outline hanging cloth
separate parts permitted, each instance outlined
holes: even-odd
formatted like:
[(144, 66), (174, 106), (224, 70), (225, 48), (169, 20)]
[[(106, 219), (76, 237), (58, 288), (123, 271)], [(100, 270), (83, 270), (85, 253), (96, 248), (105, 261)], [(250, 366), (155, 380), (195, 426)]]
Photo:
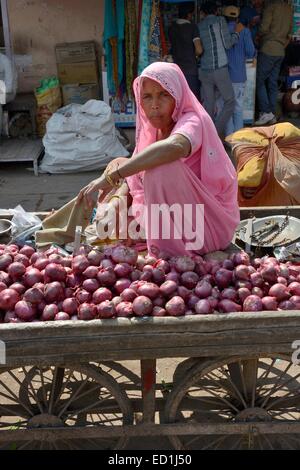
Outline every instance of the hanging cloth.
[(149, 64), (160, 60), (160, 10), (159, 6), (160, 2), (159, 0), (153, 0), (152, 2), (151, 17), (150, 21), (149, 42), (149, 51), (148, 55), (149, 57)]
[(143, 0), (142, 6), (142, 10), (140, 22), (139, 50), (138, 65), (138, 75), (140, 75), (144, 68), (149, 65), (149, 41), (150, 25), (149, 18), (151, 17), (152, 5), (152, 0)]
[(137, 25), (136, 8), (135, 1), (129, 0), (125, 0), (125, 41), (126, 69), (126, 89), (128, 97), (132, 97), (133, 92), (132, 89), (133, 80), (134, 80), (136, 76), (137, 58), (137, 44), (136, 40), (137, 34)]
[(124, 0), (105, 0), (105, 12), (104, 25), (103, 42), (105, 50), (107, 66), (107, 78), (109, 91), (111, 95), (115, 96), (118, 92), (120, 84), (123, 78), (123, 48), (125, 24), (125, 11)]

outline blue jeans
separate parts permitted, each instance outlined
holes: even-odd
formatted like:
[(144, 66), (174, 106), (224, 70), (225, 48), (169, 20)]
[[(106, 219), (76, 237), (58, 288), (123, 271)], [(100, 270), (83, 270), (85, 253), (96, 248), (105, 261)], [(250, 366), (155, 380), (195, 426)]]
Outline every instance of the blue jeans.
[(257, 68), (257, 76), (256, 87), (259, 111), (263, 113), (271, 113), (275, 114), (278, 89), (278, 83), (277, 85), (281, 65), (283, 60), (283, 56), (272, 56), (262, 53), (258, 53)]

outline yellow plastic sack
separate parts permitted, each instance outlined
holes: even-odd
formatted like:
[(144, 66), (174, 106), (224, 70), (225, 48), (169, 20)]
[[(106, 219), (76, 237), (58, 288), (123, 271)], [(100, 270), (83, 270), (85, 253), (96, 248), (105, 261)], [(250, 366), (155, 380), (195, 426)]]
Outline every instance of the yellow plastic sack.
[(226, 141), (230, 143), (250, 143), (257, 146), (264, 146), (268, 144), (268, 139), (251, 128), (244, 128), (237, 131), (230, 135), (226, 138)]
[(36, 115), (38, 135), (42, 137), (46, 134), (46, 123), (55, 112), (60, 108), (62, 104), (61, 91), (59, 86), (53, 88), (47, 89), (41, 93), (35, 93), (36, 98), (37, 102), (37, 111)]
[(258, 157), (254, 157), (246, 163), (242, 169), (238, 174), (238, 185), (241, 187), (258, 187), (260, 184), (262, 179), (265, 163), (263, 159)]

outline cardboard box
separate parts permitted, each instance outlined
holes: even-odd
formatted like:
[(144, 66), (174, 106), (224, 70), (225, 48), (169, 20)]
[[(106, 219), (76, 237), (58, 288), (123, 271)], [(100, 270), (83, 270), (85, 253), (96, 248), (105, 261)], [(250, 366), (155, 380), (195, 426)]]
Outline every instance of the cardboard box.
[(57, 44), (55, 48), (56, 56), (57, 63), (63, 64), (70, 63), (87, 62), (96, 61), (97, 59), (95, 43), (92, 41), (82, 41), (84, 42), (65, 43)]
[(90, 62), (66, 63), (57, 65), (58, 69), (58, 75), (61, 85), (72, 84), (76, 83), (85, 84), (98, 83), (99, 79), (98, 66), (96, 61), (92, 61)]
[(99, 88), (98, 84), (84, 84), (86, 85), (78, 84), (68, 84), (62, 86), (63, 104), (65, 106), (71, 103), (84, 104), (91, 99), (99, 99)]

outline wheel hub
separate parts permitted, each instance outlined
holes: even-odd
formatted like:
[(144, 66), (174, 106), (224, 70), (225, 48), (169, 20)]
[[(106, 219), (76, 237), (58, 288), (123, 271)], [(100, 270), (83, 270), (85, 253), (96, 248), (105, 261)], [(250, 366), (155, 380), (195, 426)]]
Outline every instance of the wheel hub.
[(252, 422), (259, 421), (263, 422), (267, 421), (271, 421), (272, 419), (268, 412), (265, 409), (257, 407), (251, 407), (253, 408), (248, 408), (243, 410), (236, 416), (235, 421), (240, 422)]
[(33, 416), (28, 422), (28, 428), (33, 428), (52, 427), (63, 426), (63, 421), (55, 415), (44, 413)]

